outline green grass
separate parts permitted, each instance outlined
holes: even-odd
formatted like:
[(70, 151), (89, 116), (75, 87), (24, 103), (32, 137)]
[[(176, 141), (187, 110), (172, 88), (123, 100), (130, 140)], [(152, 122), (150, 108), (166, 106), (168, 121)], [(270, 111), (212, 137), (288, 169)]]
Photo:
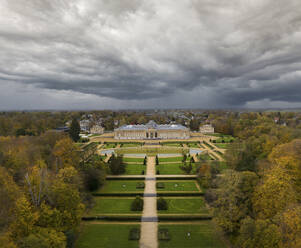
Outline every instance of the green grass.
[[(161, 248), (219, 248), (223, 248), (227, 247), (220, 239), (216, 233), (211, 222), (209, 221), (203, 221), (199, 224), (181, 224), (173, 225), (159, 224), (159, 228), (167, 228), (171, 237), (171, 241), (160, 241), (159, 246)], [(188, 231), (191, 234), (188, 237)]]
[(219, 138), (214, 142), (219, 143), (229, 143), (234, 141), (236, 139), (234, 137), (230, 136), (224, 136)]
[(181, 197), (177, 198), (173, 197), (164, 197), (168, 204), (168, 210), (159, 210), (158, 213), (161, 214), (208, 214), (209, 212), (208, 208), (205, 206), (205, 202), (203, 198), (201, 197), (193, 197), (195, 198), (187, 197)]
[(143, 163), (144, 159), (145, 158), (133, 158), (135, 157), (132, 158), (128, 157), (124, 157), (123, 160), (123, 162), (127, 163), (128, 162), (132, 162)]
[(130, 148), (125, 148), (115, 149), (115, 152), (118, 154), (122, 154), (141, 153), (146, 154), (149, 156), (155, 156), (159, 153), (168, 153), (166, 154), (175, 153), (188, 153), (189, 149), (187, 149), (180, 147), (138, 147), (134, 148), (128, 147)]
[(139, 143), (121, 143), (121, 147), (125, 147), (123, 148), (130, 147), (141, 147), (141, 144)]
[(145, 182), (142, 180), (106, 180), (105, 184), (101, 189), (96, 192), (98, 193), (102, 193), (129, 192), (140, 192), (145, 190), (143, 189), (136, 189), (136, 186), (138, 182)]
[(187, 143), (188, 147), (193, 148), (199, 148), (199, 144), (197, 143)]
[[(183, 164), (181, 163), (173, 163), (171, 164), (160, 164), (156, 166), (156, 170), (159, 170), (161, 176), (162, 175), (169, 175), (167, 174), (176, 175), (181, 175), (186, 173), (182, 170), (181, 170), (179, 166)], [(191, 173), (189, 174), (195, 174), (195, 164), (192, 164), (193, 168)]]
[(222, 149), (226, 149), (229, 148), (229, 143), (214, 143), (215, 146)]
[(146, 172), (146, 166), (142, 164), (126, 164), (126, 172), (123, 174), (128, 175), (142, 175), (142, 172), (143, 170), (145, 174)]
[(96, 197), (94, 198), (95, 202), (95, 205), (89, 213), (89, 215), (93, 215), (112, 214), (134, 214), (141, 213), (141, 211), (131, 211), (130, 206), (131, 208), (131, 204), (135, 198), (134, 197), (130, 198), (122, 198), (100, 197)]
[(178, 167), (183, 164), (181, 163), (176, 163), (172, 164), (160, 164), (156, 166), (156, 170), (159, 170), (161, 176), (162, 175), (169, 175), (167, 174), (178, 175), (185, 174), (184, 171), (183, 171)]
[(116, 147), (115, 143), (107, 143), (104, 145), (104, 149), (116, 148), (114, 147)]
[(182, 144), (178, 143), (160, 143), (164, 146), (169, 146), (178, 147), (182, 147)]
[(181, 181), (167, 180), (169, 181), (156, 181), (159, 182), (163, 182), (165, 187), (164, 189), (157, 189), (157, 191), (199, 191), (199, 190), (196, 185), (196, 181), (193, 180)]
[(75, 248), (93, 248), (97, 247), (106, 248), (124, 247), (131, 248), (139, 248), (139, 241), (132, 241), (128, 240), (129, 234), (130, 229), (135, 227), (140, 228), (139, 224), (124, 225), (104, 224), (87, 224), (83, 226), (83, 230), (79, 238), (76, 243)]
[(182, 156), (177, 156), (179, 157), (169, 157), (159, 158), (159, 163), (162, 162), (162, 163), (167, 162), (181, 162), (183, 158)]

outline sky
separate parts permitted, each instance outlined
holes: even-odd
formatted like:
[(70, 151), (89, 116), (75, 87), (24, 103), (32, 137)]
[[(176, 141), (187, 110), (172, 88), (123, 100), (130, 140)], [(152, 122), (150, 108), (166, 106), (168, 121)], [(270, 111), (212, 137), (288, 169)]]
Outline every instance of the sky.
[(295, 0), (112, 0), (0, 0), (0, 110), (63, 109), (191, 108), (301, 108), (301, 0)]

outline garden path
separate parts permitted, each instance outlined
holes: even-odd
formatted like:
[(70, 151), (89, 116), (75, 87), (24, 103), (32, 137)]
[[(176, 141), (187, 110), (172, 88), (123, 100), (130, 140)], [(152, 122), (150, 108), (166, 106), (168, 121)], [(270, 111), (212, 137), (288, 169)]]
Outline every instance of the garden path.
[(141, 223), (141, 231), (140, 244), (140, 248), (157, 248), (158, 246), (157, 231), (158, 233), (158, 225), (156, 192), (156, 180), (155, 173), (156, 175), (155, 161), (155, 157), (147, 157), (147, 168), (145, 181), (144, 200), (144, 205), (142, 218)]

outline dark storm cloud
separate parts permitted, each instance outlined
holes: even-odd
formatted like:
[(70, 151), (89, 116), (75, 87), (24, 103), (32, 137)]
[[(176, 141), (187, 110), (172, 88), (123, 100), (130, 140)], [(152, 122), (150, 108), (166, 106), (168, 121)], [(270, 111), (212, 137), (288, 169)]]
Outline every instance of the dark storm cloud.
[(58, 91), (70, 91), (117, 99), (134, 100), (158, 99), (175, 95), (185, 104), (186, 92), (193, 92), (189, 101), (202, 105), (202, 94), (215, 96), (214, 101), (215, 106), (243, 106), (248, 102), (265, 100), (301, 103), (301, 2), (297, 0), (255, 0), (251, 1), (241, 0), (185, 0), (181, 1), (163, 0), (124, 0), (120, 1), (98, 0), (76, 0), (72, 1), (54, 0), (28, 0), (22, 3), (17, 0), (5, 0), (0, 3), (0, 80), (14, 82), (40, 89), (48, 89)]

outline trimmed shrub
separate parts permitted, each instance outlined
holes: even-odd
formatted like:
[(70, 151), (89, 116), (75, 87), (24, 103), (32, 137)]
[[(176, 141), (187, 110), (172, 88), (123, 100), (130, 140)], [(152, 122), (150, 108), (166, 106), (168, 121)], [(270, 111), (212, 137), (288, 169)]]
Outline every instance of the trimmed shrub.
[(160, 197), (157, 201), (157, 210), (166, 210), (168, 209), (168, 205), (166, 200), (164, 198)]
[(140, 229), (136, 228), (131, 228), (129, 234), (129, 240), (139, 240), (140, 238)]
[(156, 188), (160, 189), (164, 189), (165, 188), (165, 184), (162, 182), (157, 182), (156, 184)]
[(145, 187), (145, 183), (143, 182), (138, 182), (136, 185), (136, 189), (144, 189)]
[(142, 211), (143, 209), (143, 201), (140, 196), (136, 196), (135, 200), (132, 202), (131, 207), (131, 211)]
[(161, 241), (169, 241), (171, 239), (168, 229), (164, 228), (160, 228), (158, 231), (158, 239)]

